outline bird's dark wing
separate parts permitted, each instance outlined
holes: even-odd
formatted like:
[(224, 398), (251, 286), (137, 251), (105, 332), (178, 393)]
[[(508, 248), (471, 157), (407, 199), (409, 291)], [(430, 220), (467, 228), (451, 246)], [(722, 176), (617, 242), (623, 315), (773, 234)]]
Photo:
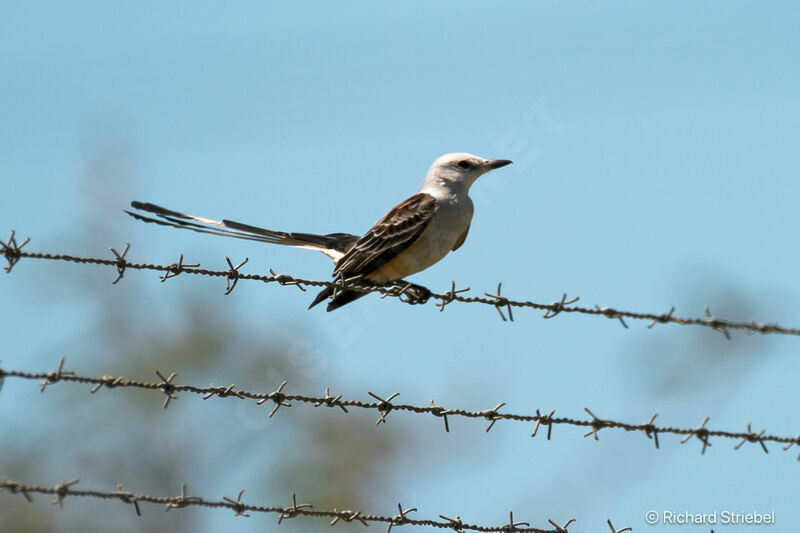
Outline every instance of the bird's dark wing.
[(427, 193), (417, 193), (392, 209), (347, 251), (338, 262), (334, 271), (334, 276), (342, 275), (347, 278), (362, 275), (367, 275), (396, 257), (414, 243), (430, 223), (437, 210), (435, 198)]

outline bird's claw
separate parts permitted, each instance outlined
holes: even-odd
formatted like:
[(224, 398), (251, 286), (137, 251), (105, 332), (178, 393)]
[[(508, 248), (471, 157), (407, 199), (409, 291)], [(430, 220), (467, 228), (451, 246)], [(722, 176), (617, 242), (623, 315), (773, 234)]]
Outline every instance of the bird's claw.
[(425, 304), (430, 299), (432, 292), (426, 287), (402, 280), (392, 283), (392, 290), (397, 292), (397, 296), (403, 301), (412, 305), (421, 304)]

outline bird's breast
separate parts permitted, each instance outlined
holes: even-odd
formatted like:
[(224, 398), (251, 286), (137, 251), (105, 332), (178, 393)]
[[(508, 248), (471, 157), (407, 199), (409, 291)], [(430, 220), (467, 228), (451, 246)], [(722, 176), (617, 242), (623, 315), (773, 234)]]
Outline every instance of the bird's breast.
[(380, 267), (367, 278), (374, 283), (385, 283), (398, 280), (428, 268), (446, 256), (453, 248), (458, 240), (469, 227), (473, 212), (472, 202), (466, 197), (467, 202), (440, 201), (437, 206), (436, 214), (417, 240), (401, 253)]

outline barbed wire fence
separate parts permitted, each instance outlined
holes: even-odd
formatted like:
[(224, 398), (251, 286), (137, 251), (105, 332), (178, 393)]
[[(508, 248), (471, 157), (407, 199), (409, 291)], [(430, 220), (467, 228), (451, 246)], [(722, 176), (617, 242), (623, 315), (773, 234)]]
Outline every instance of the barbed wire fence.
[(642, 434), (653, 441), (656, 448), (660, 448), (659, 433), (682, 436), (681, 443), (685, 444), (694, 437), (702, 443), (701, 454), (711, 445), (710, 438), (725, 438), (739, 441), (733, 448), (738, 451), (745, 443), (757, 443), (768, 454), (767, 443), (782, 444), (784, 452), (796, 444), (800, 448), (800, 435), (793, 437), (766, 434), (765, 428), (757, 433), (752, 430), (752, 424), (748, 422), (746, 431), (740, 432), (707, 428), (710, 417), (706, 417), (699, 426), (682, 428), (656, 425), (657, 412), (645, 423), (633, 423), (598, 417), (587, 407), (583, 408), (590, 418), (555, 417), (555, 409), (544, 415), (538, 408), (535, 414), (524, 414), (499, 412), (506, 404), (502, 402), (489, 409), (474, 411), (457, 408), (445, 408), (431, 400), (430, 405), (420, 405), (393, 403), (400, 393), (396, 392), (385, 398), (371, 391), (367, 392), (374, 400), (345, 399), (342, 394), (334, 395), (327, 386), (324, 396), (291, 394), (284, 391), (289, 382), (284, 381), (273, 392), (254, 392), (236, 388), (235, 383), (225, 387), (213, 386), (182, 385), (174, 383), (177, 373), (173, 372), (166, 376), (158, 370), (154, 371), (160, 380), (151, 382), (127, 379), (122, 376), (105, 375), (101, 377), (83, 376), (64, 369), (66, 358), (62, 355), (56, 370), (48, 372), (30, 372), (0, 368), (0, 388), (6, 378), (17, 378), (30, 381), (38, 381), (42, 393), (49, 386), (59, 382), (93, 385), (89, 391), (92, 395), (101, 389), (118, 390), (127, 388), (159, 392), (165, 395), (162, 406), (165, 410), (181, 391), (201, 396), (204, 401), (214, 397), (256, 401), (258, 405), (266, 404), (272, 407), (267, 416), (271, 419), (281, 407), (292, 407), (290, 402), (317, 407), (337, 408), (348, 414), (348, 408), (375, 411), (377, 415), (376, 426), (387, 423), (387, 416), (394, 411), (433, 416), (442, 419), (445, 431), (450, 432), (450, 418), (482, 419), (488, 422), (485, 432), (489, 432), (499, 420), (533, 424), (531, 438), (536, 437), (543, 425), (547, 427), (546, 439), (550, 441), (554, 426), (565, 425), (588, 429), (584, 436), (599, 440), (599, 432), (604, 429), (615, 429)]
[[(116, 491), (86, 490), (72, 488), (80, 481), (75, 479), (48, 487), (31, 485), (1, 477), (0, 482), (0, 492), (6, 490), (14, 494), (21, 494), (28, 502), (33, 503), (31, 493), (57, 496), (51, 503), (63, 507), (66, 497), (94, 498), (109, 501), (118, 500), (133, 506), (137, 515), (141, 516), (140, 503), (164, 505), (166, 511), (190, 507), (223, 508), (232, 510), (236, 516), (250, 517), (249, 512), (259, 513), (278, 514), (278, 524), (285, 520), (301, 516), (330, 519), (330, 525), (335, 526), (338, 522), (359, 523), (368, 527), (372, 521), (387, 524), (387, 532), (391, 532), (393, 527), (406, 525), (431, 527), (456, 531), (540, 533), (568, 533), (567, 529), (575, 520), (571, 519), (561, 525), (548, 517), (548, 522), (554, 527), (550, 529), (532, 528), (528, 522), (514, 520), (513, 511), (509, 512), (508, 522), (498, 526), (484, 526), (465, 522), (459, 517), (453, 518), (439, 514), (440, 520), (408, 517), (410, 513), (419, 512), (416, 508), (405, 508), (398, 502), (398, 515), (386, 515), (366, 513), (360, 510), (314, 509), (311, 503), (298, 503), (294, 492), (291, 497), (291, 505), (285, 507), (248, 504), (241, 500), (246, 489), (241, 489), (235, 499), (225, 496), (220, 500), (211, 500), (198, 496), (189, 495), (186, 484), (182, 484), (180, 496), (155, 496), (144, 494), (134, 494), (118, 485)], [(621, 533), (633, 530), (629, 527), (616, 530), (611, 521), (606, 520), (611, 533)]]
[[(599, 440), (599, 431), (615, 429), (643, 434), (659, 448), (659, 434), (680, 435), (682, 445), (695, 438), (702, 444), (701, 453), (705, 454), (712, 438), (734, 439), (736, 451), (747, 443), (757, 444), (768, 454), (767, 443), (781, 444), (784, 451), (800, 444), (800, 438), (767, 434), (765, 428), (756, 433), (748, 421), (746, 431), (730, 431), (708, 428), (708, 417), (697, 427), (660, 426), (655, 423), (658, 413), (642, 424), (597, 417), (588, 407), (584, 408), (589, 418), (556, 417), (555, 410), (525, 414), (500, 412), (506, 404), (502, 402), (489, 409), (477, 410), (444, 407), (431, 400), (430, 406), (396, 403), (397, 392), (385, 397), (368, 390), (373, 400), (347, 399), (326, 389), (324, 395), (292, 394), (285, 392), (286, 380), (273, 392), (255, 392), (239, 389), (233, 384), (226, 387), (175, 384), (176, 372), (166, 376), (157, 370), (158, 381), (133, 380), (120, 376), (85, 376), (64, 369), (65, 360), (62, 356), (55, 371), (33, 372), (0, 368), (0, 390), (8, 377), (38, 382), (42, 391), (59, 382), (91, 385), (89, 392), (93, 394), (101, 390), (134, 389), (159, 392), (165, 396), (162, 406), (166, 409), (179, 393), (199, 395), (205, 400), (215, 397), (255, 401), (259, 405), (272, 406), (267, 417), (272, 418), (281, 407), (288, 408), (294, 404), (335, 408), (347, 413), (349, 408), (374, 411), (378, 417), (375, 425), (385, 424), (391, 411), (442, 418), (445, 431), (449, 431), (452, 418), (481, 419), (488, 422), (487, 433), (500, 421), (533, 424), (531, 437), (536, 437), (547, 426), (546, 439), (550, 441), (554, 426), (563, 425), (589, 430), (582, 435)], [(566, 296), (549, 304), (511, 299), (501, 294), (502, 282), (494, 293), (487, 292), (482, 296), (468, 296), (469, 288), (457, 289), (454, 281), (448, 291), (437, 293), (421, 286), (405, 282), (384, 286), (369, 285), (358, 279), (338, 279), (331, 281), (308, 280), (268, 270), (270, 275), (240, 272), (248, 260), (235, 264), (226, 256), (227, 268), (222, 270), (200, 268), (199, 264), (185, 263), (182, 253), (177, 262), (166, 264), (137, 263), (126, 258), (131, 246), (127, 244), (121, 253), (112, 247), (113, 258), (86, 257), (56, 253), (25, 251), (29, 238), (19, 243), (13, 231), (7, 241), (0, 241), (0, 253), (7, 260), (6, 273), (22, 259), (39, 259), (110, 267), (116, 269), (115, 285), (129, 269), (160, 272), (161, 282), (184, 273), (225, 279), (225, 294), (230, 294), (241, 279), (296, 287), (303, 292), (308, 287), (330, 287), (336, 290), (353, 290), (366, 293), (377, 292), (383, 298), (392, 297), (414, 306), (434, 301), (441, 312), (452, 303), (476, 303), (494, 307), (503, 321), (514, 321), (513, 308), (528, 308), (545, 312), (542, 318), (551, 319), (562, 313), (579, 313), (617, 320), (627, 329), (626, 319), (650, 321), (648, 328), (667, 323), (712, 328), (730, 338), (731, 331), (800, 336), (800, 330), (771, 323), (730, 321), (716, 317), (706, 308), (705, 317), (689, 318), (676, 316), (674, 307), (662, 314), (626, 311), (596, 305), (590, 308), (575, 305), (580, 299)], [(279, 522), (300, 516), (329, 519), (331, 524), (357, 522), (366, 526), (373, 522), (386, 524), (389, 532), (395, 527), (404, 525), (432, 527), (456, 531), (566, 533), (572, 519), (561, 525), (548, 517), (552, 529), (532, 528), (528, 522), (516, 521), (511, 511), (507, 523), (497, 526), (471, 524), (439, 514), (440, 520), (409, 517), (418, 509), (398, 507), (398, 514), (384, 515), (364, 512), (360, 510), (316, 509), (307, 503), (298, 504), (293, 493), (291, 506), (269, 506), (242, 502), (243, 488), (235, 499), (225, 496), (218, 500), (189, 495), (184, 484), (179, 496), (156, 496), (132, 493), (119, 486), (113, 491), (75, 489), (77, 479), (47, 487), (9, 480), (1, 477), (0, 490), (22, 495), (31, 502), (31, 494), (55, 495), (53, 503), (62, 506), (66, 497), (94, 498), (110, 502), (117, 500), (133, 506), (137, 514), (141, 514), (139, 503), (163, 504), (167, 510), (190, 507), (227, 508), (238, 516), (249, 516), (250, 512), (276, 514)], [(607, 520), (611, 533), (630, 531), (629, 527), (618, 530)]]
[(707, 306), (704, 317), (676, 317), (674, 305), (667, 313), (634, 312), (596, 305), (592, 308), (576, 306), (579, 297), (568, 298), (565, 292), (560, 299), (549, 304), (511, 299), (501, 294), (502, 282), (498, 283), (495, 293), (485, 292), (483, 296), (466, 296), (470, 288), (457, 289), (453, 280), (450, 290), (438, 294), (425, 287), (407, 282), (400, 282), (386, 286), (369, 285), (358, 279), (339, 279), (332, 281), (309, 280), (275, 272), (269, 268), (269, 275), (241, 272), (240, 269), (248, 262), (247, 257), (235, 266), (229, 257), (225, 257), (228, 268), (224, 270), (202, 269), (198, 263), (184, 263), (184, 254), (180, 254), (178, 261), (170, 264), (137, 263), (126, 258), (131, 246), (127, 244), (121, 253), (111, 246), (112, 258), (86, 257), (57, 253), (27, 251), (22, 249), (30, 242), (30, 238), (18, 243), (14, 230), (7, 241), (0, 241), (0, 253), (7, 261), (6, 272), (10, 272), (21, 259), (38, 259), (113, 267), (117, 274), (112, 283), (117, 284), (129, 269), (160, 272), (162, 282), (182, 274), (187, 274), (223, 278), (226, 283), (225, 293), (230, 294), (241, 280), (258, 281), (269, 284), (274, 283), (284, 286), (294, 286), (303, 292), (308, 287), (330, 287), (336, 290), (351, 290), (365, 293), (378, 292), (383, 298), (393, 297), (412, 305), (425, 304), (433, 300), (441, 312), (453, 302), (488, 305), (495, 308), (503, 321), (514, 321), (513, 308), (527, 308), (544, 311), (543, 318), (551, 319), (563, 313), (577, 313), (596, 316), (601, 316), (619, 321), (623, 327), (628, 328), (626, 319), (650, 321), (648, 328), (667, 323), (688, 326), (700, 326), (719, 331), (729, 339), (732, 329), (752, 333), (800, 336), (800, 328), (790, 328), (773, 323), (732, 321), (715, 317)]

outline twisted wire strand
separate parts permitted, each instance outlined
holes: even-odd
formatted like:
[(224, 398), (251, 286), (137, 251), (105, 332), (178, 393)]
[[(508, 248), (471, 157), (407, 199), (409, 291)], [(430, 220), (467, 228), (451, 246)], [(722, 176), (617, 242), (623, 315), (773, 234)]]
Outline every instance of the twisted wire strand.
[(42, 392), (50, 385), (61, 381), (93, 385), (89, 392), (94, 393), (102, 388), (111, 389), (129, 388), (161, 392), (166, 396), (162, 407), (167, 408), (172, 400), (177, 399), (177, 393), (186, 392), (202, 396), (205, 401), (212, 397), (254, 400), (260, 405), (266, 403), (272, 406), (268, 416), (273, 417), (281, 407), (291, 407), (291, 402), (321, 407), (338, 408), (347, 413), (349, 408), (373, 410), (379, 415), (376, 425), (387, 422), (388, 415), (393, 411), (401, 411), (430, 415), (443, 419), (446, 431), (449, 431), (449, 417), (459, 417), (473, 419), (483, 419), (489, 422), (486, 432), (490, 431), (496, 422), (504, 420), (525, 423), (534, 423), (534, 428), (531, 437), (535, 437), (541, 426), (547, 426), (547, 437), (549, 441), (554, 426), (565, 425), (586, 428), (590, 430), (583, 436), (599, 440), (598, 433), (604, 429), (618, 429), (627, 432), (641, 432), (659, 448), (659, 434), (671, 434), (683, 436), (682, 445), (695, 436), (702, 444), (702, 454), (710, 444), (711, 437), (739, 440), (734, 448), (738, 450), (746, 443), (757, 443), (768, 454), (767, 442), (782, 444), (785, 451), (795, 445), (800, 446), (800, 435), (793, 437), (766, 434), (766, 429), (756, 433), (748, 421), (746, 431), (731, 431), (706, 428), (710, 418), (706, 417), (699, 426), (692, 428), (655, 425), (656, 413), (645, 423), (632, 423), (598, 417), (588, 407), (584, 409), (590, 418), (555, 417), (555, 410), (543, 415), (537, 408), (536, 414), (522, 414), (499, 412), (507, 404), (501, 403), (490, 409), (475, 411), (457, 408), (446, 408), (431, 401), (431, 405), (400, 404), (392, 402), (400, 393), (395, 393), (385, 398), (368, 390), (374, 401), (346, 399), (341, 395), (333, 395), (327, 387), (324, 396), (285, 393), (284, 389), (287, 385), (286, 380), (273, 392), (254, 392), (236, 388), (234, 384), (225, 387), (213, 386), (204, 387), (189, 384), (181, 385), (173, 382), (177, 374), (173, 372), (167, 376), (156, 370), (159, 381), (148, 382), (107, 375), (100, 377), (83, 376), (64, 369), (65, 357), (61, 356), (57, 370), (49, 372), (30, 372), (0, 368), (0, 387), (5, 378), (17, 378), (27, 380), (39, 380)]
[[(232, 510), (236, 516), (250, 517), (249, 512), (273, 514), (278, 515), (278, 523), (300, 516), (331, 519), (330, 525), (334, 525), (338, 522), (358, 522), (367, 527), (370, 522), (381, 522), (388, 525), (389, 533), (393, 527), (402, 525), (423, 526), (458, 531), (540, 533), (568, 533), (567, 529), (575, 520), (570, 520), (563, 525), (559, 525), (551, 519), (547, 519), (554, 527), (550, 529), (532, 528), (528, 522), (515, 521), (510, 511), (508, 523), (498, 526), (487, 526), (463, 522), (460, 517), (452, 518), (439, 514), (440, 520), (415, 518), (407, 516), (413, 512), (418, 512), (416, 508), (403, 509), (402, 505), (398, 503), (398, 515), (384, 515), (364, 512), (360, 510), (316, 509), (309, 503), (297, 503), (296, 496), (292, 494), (290, 506), (270, 506), (244, 503), (242, 499), (245, 489), (240, 490), (236, 499), (225, 496), (219, 500), (212, 500), (199, 496), (189, 495), (186, 484), (182, 484), (180, 496), (154, 496), (146, 494), (135, 494), (125, 490), (119, 484), (116, 491), (86, 490), (72, 488), (80, 481), (75, 479), (50, 487), (32, 485), (8, 479), (4, 476), (0, 480), (0, 492), (7, 491), (13, 494), (22, 494), (28, 502), (32, 502), (31, 494), (53, 495), (57, 498), (51, 502), (63, 508), (65, 497), (94, 498), (107, 501), (118, 500), (133, 506), (137, 515), (141, 515), (140, 503), (164, 505), (166, 511), (190, 507), (223, 508)], [(612, 533), (621, 533), (631, 528), (617, 530), (607, 521)]]
[(128, 244), (122, 253), (110, 248), (115, 258), (84, 257), (65, 254), (26, 251), (22, 249), (30, 240), (17, 243), (13, 230), (7, 242), (0, 241), (0, 252), (9, 264), (4, 268), (9, 273), (20, 259), (38, 259), (115, 267), (118, 276), (112, 283), (120, 281), (128, 269), (162, 272), (161, 281), (183, 274), (225, 278), (227, 295), (236, 287), (239, 280), (247, 280), (284, 285), (293, 285), (304, 291), (306, 286), (319, 287), (329, 287), (339, 290), (352, 290), (365, 293), (378, 292), (384, 297), (395, 297), (408, 304), (424, 304), (433, 299), (442, 312), (452, 302), (484, 304), (495, 308), (503, 321), (514, 320), (512, 308), (528, 308), (544, 311), (543, 318), (550, 319), (562, 313), (577, 313), (599, 316), (617, 320), (627, 329), (626, 319), (651, 321), (648, 327), (667, 323), (706, 327), (720, 332), (730, 339), (730, 330), (737, 330), (753, 333), (800, 336), (800, 328), (785, 327), (774, 323), (750, 322), (736, 322), (714, 317), (707, 307), (705, 317), (684, 317), (674, 316), (674, 306), (666, 313), (631, 312), (597, 305), (593, 308), (583, 307), (574, 305), (580, 298), (568, 299), (565, 293), (559, 301), (546, 304), (529, 301), (512, 300), (501, 294), (502, 282), (498, 286), (495, 293), (486, 292), (483, 296), (471, 296), (463, 294), (470, 288), (457, 289), (454, 281), (449, 291), (437, 294), (422, 286), (401, 282), (388, 286), (369, 285), (359, 280), (346, 280), (324, 281), (303, 279), (286, 274), (278, 274), (270, 269), (270, 275), (239, 272), (247, 259), (235, 266), (227, 256), (228, 270), (217, 270), (202, 268), (197, 264), (183, 263), (183, 253), (177, 262), (168, 265), (132, 262), (125, 257), (130, 248)]

